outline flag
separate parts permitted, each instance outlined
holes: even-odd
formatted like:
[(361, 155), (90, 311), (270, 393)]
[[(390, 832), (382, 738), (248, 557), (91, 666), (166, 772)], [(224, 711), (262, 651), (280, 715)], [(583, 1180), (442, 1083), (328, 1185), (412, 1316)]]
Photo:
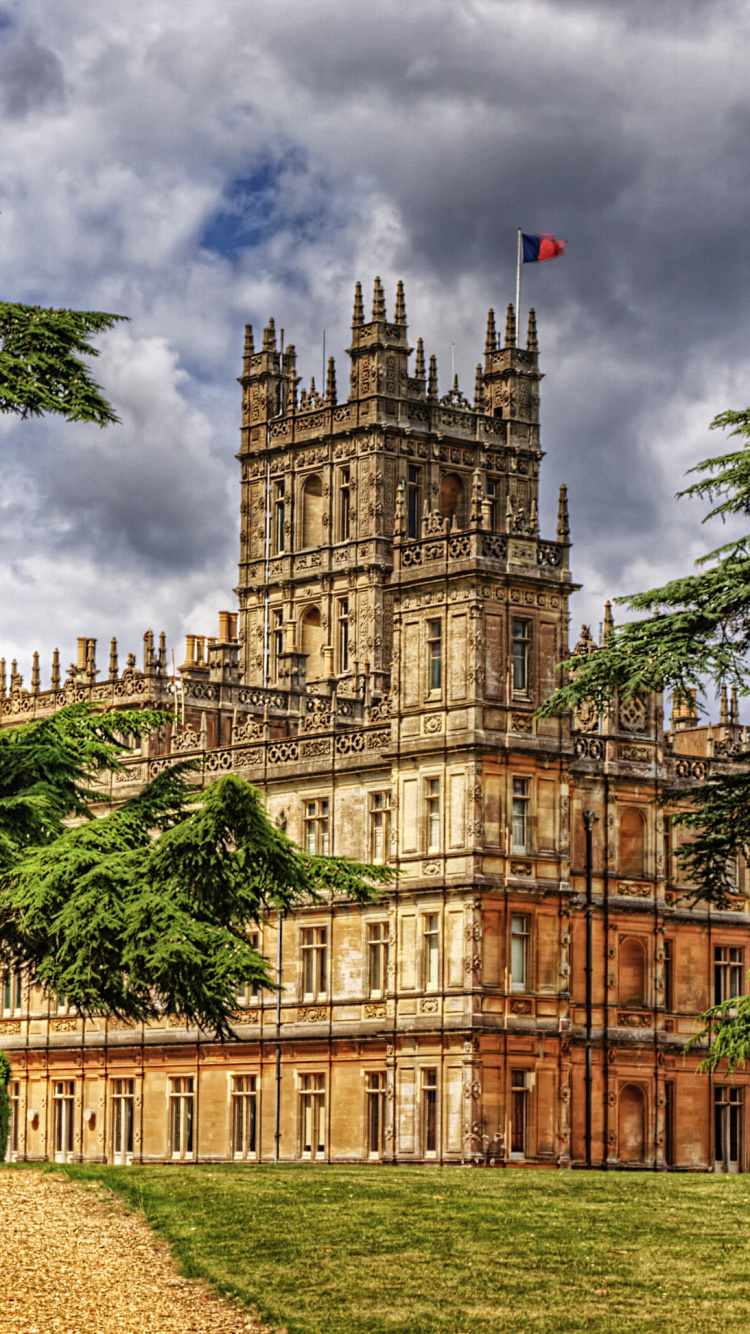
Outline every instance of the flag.
[(523, 252), (523, 262), (540, 262), (552, 259), (564, 253), (566, 242), (558, 240), (550, 234), (522, 234)]

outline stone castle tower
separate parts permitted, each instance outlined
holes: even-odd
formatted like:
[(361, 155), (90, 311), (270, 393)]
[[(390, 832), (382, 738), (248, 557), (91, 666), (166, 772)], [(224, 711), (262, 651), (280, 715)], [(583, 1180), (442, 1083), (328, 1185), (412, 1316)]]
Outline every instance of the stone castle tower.
[[(3, 726), (85, 697), (104, 705), (172, 707), (176, 724), (147, 739), (113, 781), (107, 800), (121, 800), (177, 757), (201, 760), (203, 781), (233, 769), (264, 792), (269, 815), (304, 849), (396, 865), (399, 879), (380, 903), (360, 909), (334, 898), (302, 909), (293, 921), (259, 923), (257, 946), (272, 961), (280, 950), (282, 999), (253, 993), (239, 997), (238, 1044), (219, 1046), (172, 1018), (143, 1030), (102, 1018), (83, 1020), (20, 978), (7, 978), (0, 993), (0, 1040), (13, 1059), (14, 1157), (155, 1162), (176, 1159), (293, 1159), (473, 1162), (737, 1169), (749, 1167), (745, 1075), (708, 1084), (683, 1046), (710, 1002), (737, 994), (749, 961), (745, 865), (737, 865), (737, 892), (727, 913), (684, 906), (674, 825), (654, 797), (728, 765), (748, 745), (734, 702), (724, 702), (718, 729), (701, 728), (684, 706), (665, 735), (659, 698), (543, 721), (536, 714), (568, 655), (569, 529), (565, 487), (561, 488), (555, 538), (538, 533), (540, 369), (534, 312), (521, 348), (511, 306), (499, 341), (492, 310), (470, 402), (455, 383), (441, 396), (435, 362), (418, 339), (412, 367), (402, 284), (389, 322), (382, 284), (376, 278), (369, 321), (356, 285), (348, 396), (339, 400), (332, 358), (324, 393), (300, 386), (293, 345), (279, 347), (272, 320), (257, 353), (247, 327), (242, 371), (241, 536), (237, 610), (219, 613), (219, 636), (190, 635), (178, 678), (169, 671), (166, 642), (146, 632), (142, 670), (132, 654), (121, 674), (114, 640), (106, 677), (96, 668), (94, 640), (82, 637), (64, 685), (55, 654), (50, 690), (42, 690), (37, 656), (28, 691), (13, 663), (9, 689), (0, 663), (0, 705)], [(282, 1052), (280, 1119), (275, 1121), (276, 1048)], [(585, 628), (571, 660), (596, 648)]]

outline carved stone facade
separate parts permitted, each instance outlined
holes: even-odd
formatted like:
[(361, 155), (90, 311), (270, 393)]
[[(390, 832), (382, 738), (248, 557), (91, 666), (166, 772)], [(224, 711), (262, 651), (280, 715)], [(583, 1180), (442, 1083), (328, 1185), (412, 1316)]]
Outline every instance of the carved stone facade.
[[(236, 1045), (211, 1043), (173, 1019), (149, 1028), (71, 1015), (29, 988), (2, 987), (0, 1042), (13, 1061), (14, 1157), (148, 1161), (274, 1158), (275, 1043), (282, 1049), (280, 1155), (283, 1160), (501, 1162), (564, 1166), (586, 1161), (586, 1046), (592, 1044), (591, 1159), (595, 1164), (705, 1169), (747, 1167), (745, 1075), (711, 1084), (682, 1053), (700, 1012), (747, 969), (746, 869), (739, 866), (733, 911), (709, 914), (681, 899), (670, 821), (653, 797), (730, 762), (746, 743), (734, 710), (711, 735), (683, 711), (665, 736), (659, 698), (552, 721), (535, 717), (568, 652), (569, 532), (564, 487), (555, 539), (538, 536), (538, 354), (533, 314), (525, 348), (518, 346), (512, 309), (500, 344), (491, 315), (471, 406), (457, 385), (440, 397), (434, 358), (427, 369), (420, 339), (412, 371), (402, 289), (390, 320), (378, 279), (369, 321), (356, 294), (348, 398), (339, 403), (332, 361), (324, 393), (300, 388), (293, 346), (279, 347), (272, 322), (257, 353), (248, 328), (242, 374), (241, 535), (237, 612), (221, 612), (218, 637), (192, 635), (174, 680), (164, 643), (147, 632), (141, 669), (132, 655), (121, 674), (114, 640), (106, 679), (96, 666), (96, 643), (83, 637), (63, 686), (55, 653), (50, 689), (42, 691), (37, 658), (26, 691), (16, 665), (0, 667), (2, 725), (44, 715), (78, 698), (109, 705), (169, 705), (181, 724), (145, 741), (113, 779), (106, 800), (122, 800), (175, 759), (199, 757), (204, 781), (233, 770), (264, 791), (270, 817), (304, 848), (396, 863), (400, 880), (378, 906), (360, 910), (335, 900), (301, 913), (283, 927), (280, 1026), (274, 997), (243, 996)], [(592, 997), (586, 1010), (584, 810), (593, 812)], [(259, 928), (259, 948), (276, 960), (277, 923)], [(596, 648), (587, 630), (574, 653)]]

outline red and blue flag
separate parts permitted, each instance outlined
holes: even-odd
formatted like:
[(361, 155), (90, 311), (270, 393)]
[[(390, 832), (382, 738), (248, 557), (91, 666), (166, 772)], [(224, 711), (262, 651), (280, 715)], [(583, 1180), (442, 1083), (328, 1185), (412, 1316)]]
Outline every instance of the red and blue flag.
[(522, 234), (523, 258), (523, 263), (534, 262), (541, 262), (550, 260), (564, 253), (566, 242), (565, 240), (560, 241), (550, 234)]

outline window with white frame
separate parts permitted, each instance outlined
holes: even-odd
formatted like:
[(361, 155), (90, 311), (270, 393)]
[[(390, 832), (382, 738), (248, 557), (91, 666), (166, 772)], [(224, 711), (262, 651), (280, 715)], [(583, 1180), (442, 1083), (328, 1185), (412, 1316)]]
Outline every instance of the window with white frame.
[(511, 1158), (523, 1158), (527, 1156), (528, 1115), (528, 1093), (527, 1072), (523, 1070), (511, 1070), (511, 1120), (510, 1153)]
[(521, 914), (513, 914), (511, 918), (511, 991), (527, 991), (528, 965), (529, 925), (529, 916)]
[(379, 1158), (383, 1156), (385, 1133), (386, 1084), (386, 1073), (369, 1071), (366, 1075), (366, 1118), (367, 1156), (371, 1158)]
[(254, 1074), (232, 1076), (232, 1150), (235, 1159), (257, 1158), (258, 1146), (258, 1076)]
[(338, 635), (337, 642), (338, 670), (340, 674), (346, 673), (349, 669), (349, 598), (338, 598), (337, 603)]
[[(237, 1005), (241, 1008), (249, 1008), (252, 1006), (257, 1006), (260, 1002), (260, 985), (256, 982), (247, 985), (239, 989), (237, 993)], [(260, 953), (260, 932), (251, 932), (248, 937), (251, 947), (256, 953)]]
[(422, 919), (423, 933), (423, 969), (424, 987), (428, 990), (436, 990), (439, 986), (439, 948), (440, 942), (439, 917), (437, 913), (424, 914)]
[(438, 1142), (438, 1073), (436, 1068), (423, 1068), (421, 1073), (422, 1121), (422, 1134), (423, 1152), (425, 1156), (433, 1156), (437, 1154)]
[(123, 1164), (129, 1161), (133, 1153), (135, 1085), (134, 1079), (116, 1078), (111, 1081), (112, 1150), (113, 1163)]
[(328, 928), (324, 926), (303, 927), (301, 935), (302, 959), (302, 986), (304, 998), (314, 999), (326, 996), (328, 983)]
[(387, 989), (388, 957), (389, 948), (388, 939), (388, 921), (369, 922), (367, 926), (368, 964), (368, 991), (370, 996), (382, 996)]
[(6, 1161), (12, 1161), (19, 1152), (20, 1130), (20, 1080), (10, 1080), (8, 1084), (9, 1110), (9, 1117), (8, 1140), (6, 1151)]
[(326, 1141), (325, 1075), (321, 1073), (308, 1073), (300, 1076), (300, 1150), (303, 1157), (314, 1159), (325, 1155)]
[(441, 787), (439, 778), (425, 779), (425, 803), (427, 852), (439, 852), (441, 844)]
[(514, 778), (512, 785), (511, 842), (511, 853), (516, 854), (526, 854), (529, 850), (529, 779)]
[(719, 1085), (714, 1088), (714, 1150), (715, 1172), (739, 1172), (741, 1168), (743, 1089), (736, 1085)]
[(514, 694), (527, 694), (529, 690), (529, 670), (531, 627), (529, 621), (514, 618), (512, 622), (512, 681)]
[(305, 802), (304, 837), (304, 846), (307, 853), (311, 855), (328, 855), (330, 849), (329, 822), (329, 802), (326, 798)]
[(428, 677), (428, 693), (440, 692), (442, 688), (442, 658), (443, 654), (442, 641), (442, 620), (436, 619), (427, 622)]
[(339, 492), (339, 526), (338, 539), (342, 541), (350, 540), (351, 532), (351, 482), (350, 471), (349, 467), (340, 469), (339, 476), (340, 487)]
[(1, 1011), (3, 1015), (14, 1015), (22, 1010), (22, 977), (19, 971), (6, 971), (2, 976), (0, 995)]
[(272, 541), (275, 554), (283, 554), (285, 550), (285, 522), (286, 516), (285, 489), (283, 481), (275, 481), (273, 485), (273, 513), (272, 518), (273, 526)]
[(390, 793), (386, 792), (369, 793), (369, 820), (370, 826), (369, 851), (370, 859), (373, 864), (381, 864), (387, 861), (389, 856), (390, 826)]
[(182, 1076), (170, 1078), (169, 1105), (170, 1131), (170, 1150), (172, 1159), (186, 1159), (192, 1157), (194, 1152), (194, 1139), (195, 1081), (193, 1076)]
[(743, 994), (744, 965), (744, 951), (741, 947), (723, 946), (714, 946), (714, 1004), (738, 997)]
[(70, 1161), (74, 1148), (74, 1102), (75, 1084), (73, 1080), (54, 1081), (53, 1090), (53, 1140), (55, 1161), (62, 1162)]

